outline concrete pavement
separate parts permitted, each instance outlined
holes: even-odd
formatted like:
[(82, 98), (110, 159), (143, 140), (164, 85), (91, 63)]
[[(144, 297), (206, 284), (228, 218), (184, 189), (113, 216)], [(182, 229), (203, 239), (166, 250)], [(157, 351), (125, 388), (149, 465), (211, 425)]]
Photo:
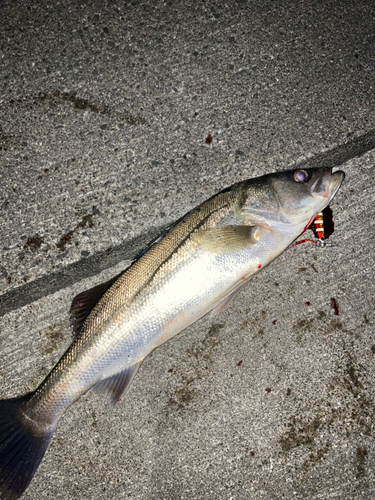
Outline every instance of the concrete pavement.
[[(126, 399), (114, 408), (90, 391), (64, 415), (25, 499), (256, 499), (372, 499), (374, 495), (374, 294), (373, 243), (374, 239), (375, 75), (374, 38), (375, 10), (372, 2), (149, 2), (0, 2), (0, 230), (0, 399), (34, 390), (72, 341), (68, 312), (73, 295), (122, 271), (139, 249), (167, 225), (217, 191), (237, 181), (295, 165), (340, 165), (347, 177), (332, 205), (335, 227), (331, 247), (322, 250), (305, 244), (288, 251), (259, 274), (225, 311), (215, 318), (206, 317), (151, 354), (144, 362)], [(338, 316), (332, 305), (332, 297), (338, 305)]]

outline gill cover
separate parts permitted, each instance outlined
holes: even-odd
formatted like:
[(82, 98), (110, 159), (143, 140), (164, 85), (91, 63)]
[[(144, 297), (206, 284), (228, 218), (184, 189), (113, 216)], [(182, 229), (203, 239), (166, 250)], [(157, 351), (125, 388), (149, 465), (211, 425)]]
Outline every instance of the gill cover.
[(258, 179), (253, 179), (245, 182), (240, 211), (245, 222), (249, 224), (260, 224), (279, 231), (290, 232), (302, 231), (308, 221), (328, 204), (337, 191), (344, 177), (344, 173), (339, 171), (332, 174), (331, 168), (317, 168), (315, 169), (297, 169), (270, 174)]

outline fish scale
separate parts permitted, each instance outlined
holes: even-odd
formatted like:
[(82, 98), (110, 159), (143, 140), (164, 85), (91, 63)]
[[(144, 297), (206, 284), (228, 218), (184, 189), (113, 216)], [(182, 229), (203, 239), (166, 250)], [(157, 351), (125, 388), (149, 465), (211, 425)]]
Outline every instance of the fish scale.
[(337, 191), (344, 177), (342, 172), (333, 172), (328, 168), (306, 170), (300, 169), (272, 174), (238, 183), (217, 194), (191, 211), (165, 231), (147, 248), (141, 251), (139, 256), (120, 277), (81, 294), (74, 299), (71, 310), (75, 320), (76, 338), (52, 371), (33, 393), (9, 400), (0, 400), (0, 499), (17, 499), (27, 487), (40, 463), (59, 420), (69, 406), (91, 388), (107, 395), (110, 401), (117, 402), (124, 396), (144, 358), (154, 349), (209, 312), (217, 315), (239, 292), (252, 276), (282, 253), (305, 229), (316, 214), (326, 207)]

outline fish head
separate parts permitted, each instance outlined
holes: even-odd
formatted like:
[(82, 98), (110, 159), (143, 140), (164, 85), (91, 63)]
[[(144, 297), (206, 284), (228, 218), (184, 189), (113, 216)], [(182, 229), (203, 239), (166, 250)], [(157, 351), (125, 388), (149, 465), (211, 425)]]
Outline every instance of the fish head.
[(247, 224), (259, 224), (281, 232), (286, 232), (296, 234), (301, 234), (316, 214), (325, 208), (336, 194), (345, 176), (342, 171), (332, 172), (331, 168), (321, 167), (323, 168), (297, 169), (275, 173), (245, 182), (239, 209), (243, 221)]

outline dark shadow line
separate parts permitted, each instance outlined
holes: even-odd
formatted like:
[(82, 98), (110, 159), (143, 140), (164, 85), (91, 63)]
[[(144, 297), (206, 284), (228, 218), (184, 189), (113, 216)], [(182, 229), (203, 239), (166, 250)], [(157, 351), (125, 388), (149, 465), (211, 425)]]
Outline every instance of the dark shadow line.
[[(131, 240), (124, 242), (117, 246), (95, 254), (89, 257), (73, 263), (58, 271), (25, 284), (0, 296), (0, 317), (11, 311), (19, 308), (57, 291), (72, 285), (81, 280), (97, 274), (104, 270), (114, 266), (124, 260), (131, 260), (141, 248), (163, 231), (166, 227), (159, 227), (151, 230)], [(323, 167), (333, 167), (338, 166), (375, 148), (375, 130), (374, 130), (327, 151), (318, 154), (291, 167), (291, 168), (302, 167), (308, 168)]]
[(375, 129), (365, 134), (354, 138), (346, 143), (335, 147), (333, 149), (317, 154), (312, 157), (297, 163), (298, 167), (312, 168), (321, 167), (333, 167), (338, 166), (356, 157), (358, 157), (375, 148)]
[(72, 285), (81, 280), (98, 274), (104, 270), (113, 267), (122, 261), (131, 260), (142, 247), (146, 246), (148, 242), (157, 236), (165, 228), (154, 228), (149, 232), (122, 243), (115, 247), (97, 253), (68, 265), (62, 269), (25, 284), (0, 296), (0, 317), (13, 310), (17, 309), (48, 295)]

